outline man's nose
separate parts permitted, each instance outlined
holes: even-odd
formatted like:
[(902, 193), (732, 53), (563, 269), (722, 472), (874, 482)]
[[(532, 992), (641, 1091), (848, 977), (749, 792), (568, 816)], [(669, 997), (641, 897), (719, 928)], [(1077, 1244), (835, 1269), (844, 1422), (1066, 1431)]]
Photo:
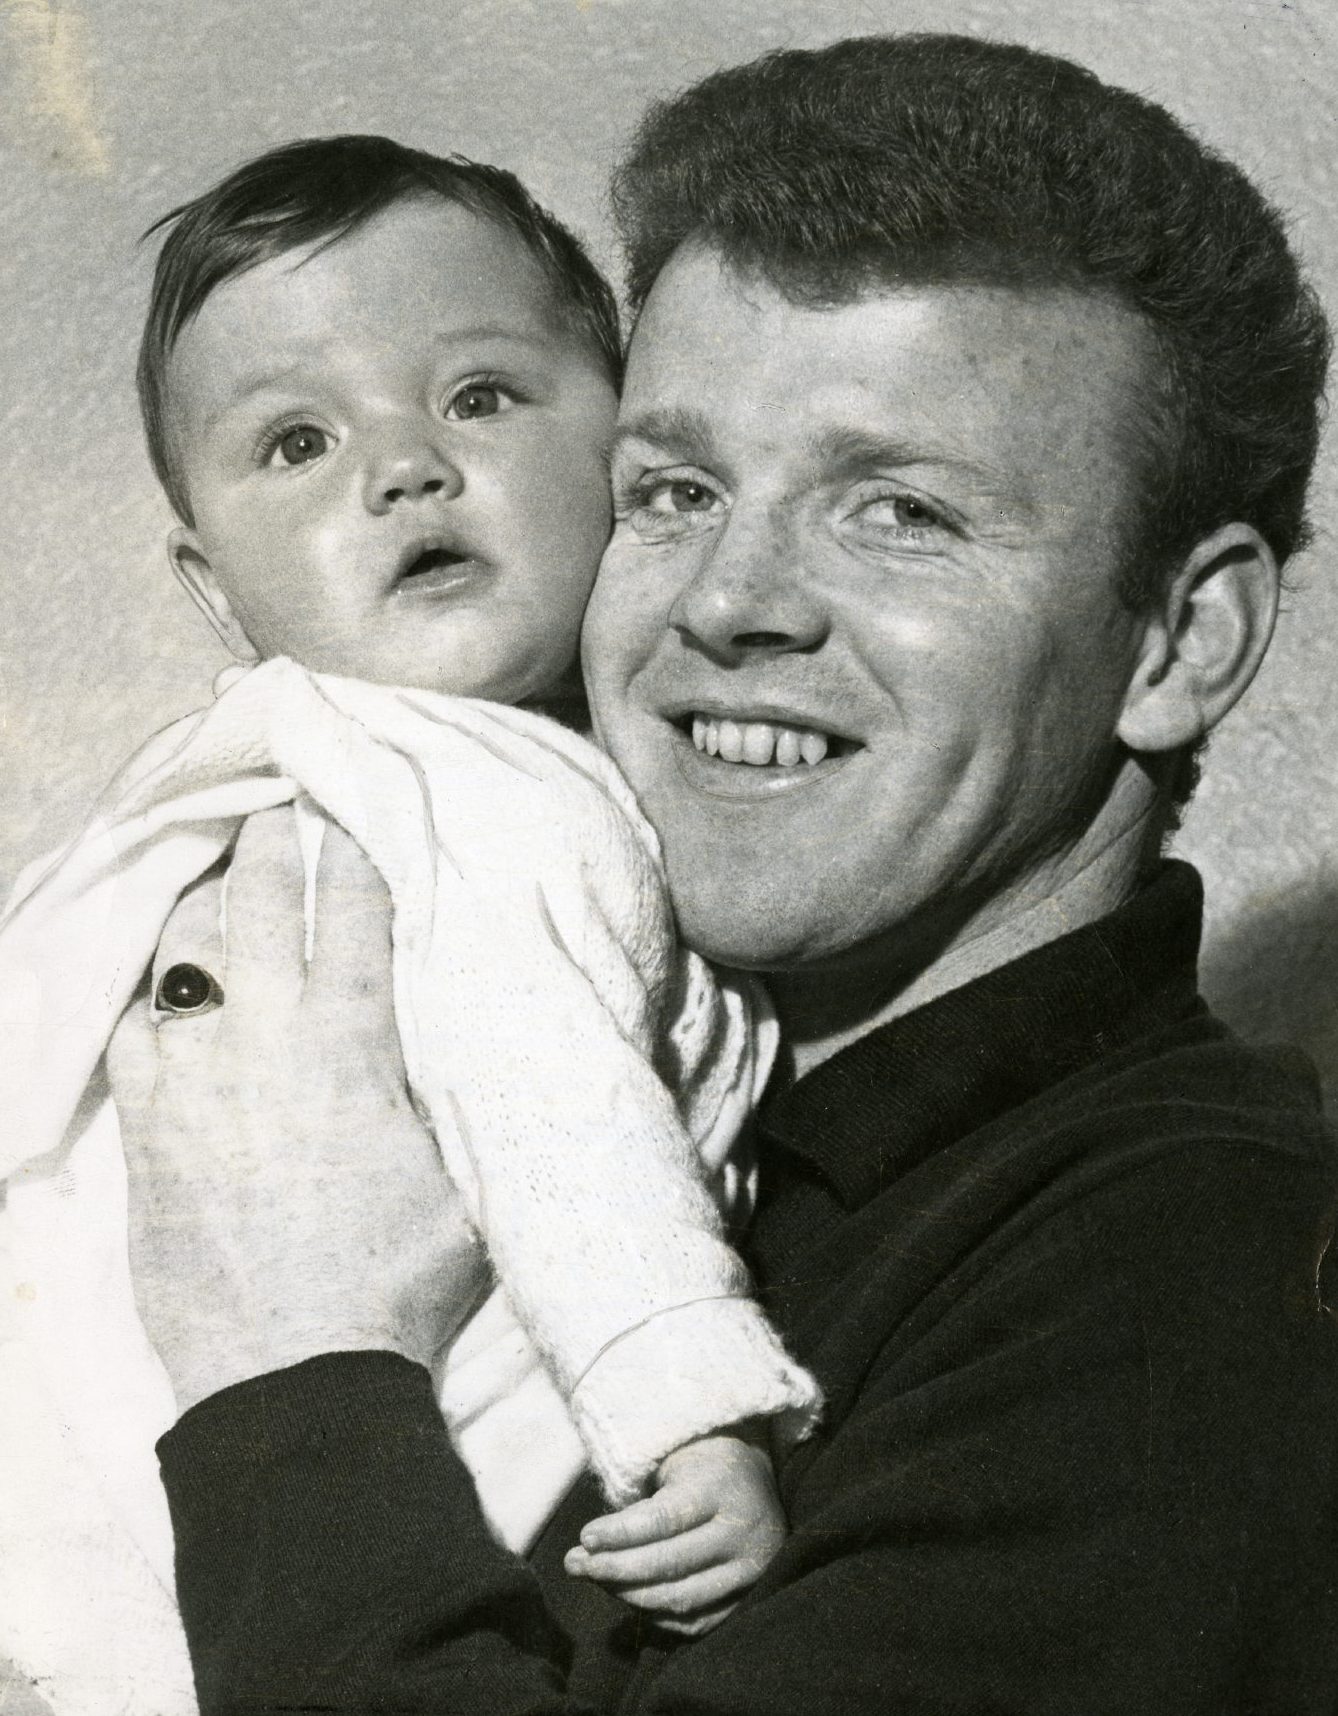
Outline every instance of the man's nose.
[(394, 434), (386, 433), (369, 462), (365, 482), (365, 501), (369, 512), (382, 516), (398, 506), (428, 498), (452, 499), (463, 490), (463, 474), (429, 433), (415, 430)]
[(805, 575), (805, 554), (795, 532), (770, 516), (751, 519), (737, 509), (713, 538), (693, 577), (681, 587), (670, 609), (669, 623), (684, 637), (720, 660), (736, 660), (750, 652), (779, 653), (813, 649), (827, 637), (830, 621), (827, 606), (812, 578)]

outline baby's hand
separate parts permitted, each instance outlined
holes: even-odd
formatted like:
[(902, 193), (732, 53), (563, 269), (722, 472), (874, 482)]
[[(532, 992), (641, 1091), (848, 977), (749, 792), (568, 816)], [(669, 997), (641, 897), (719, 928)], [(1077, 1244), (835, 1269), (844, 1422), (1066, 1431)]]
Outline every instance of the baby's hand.
[(718, 1433), (684, 1445), (662, 1460), (653, 1495), (585, 1525), (580, 1542), (564, 1558), (567, 1572), (609, 1586), (625, 1602), (652, 1613), (660, 1627), (689, 1637), (708, 1631), (729, 1613), (783, 1545), (786, 1524), (766, 1451), (737, 1436)]

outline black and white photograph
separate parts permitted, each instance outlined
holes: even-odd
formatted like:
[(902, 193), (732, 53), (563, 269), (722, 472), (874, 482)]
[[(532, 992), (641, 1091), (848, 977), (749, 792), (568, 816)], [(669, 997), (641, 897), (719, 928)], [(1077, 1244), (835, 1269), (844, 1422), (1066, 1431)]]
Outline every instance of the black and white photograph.
[(1338, 454), (1327, 414), (1338, 290), (1338, 14), (1329, 0), (213, 0), (0, 0), (0, 1716), (1338, 1716)]

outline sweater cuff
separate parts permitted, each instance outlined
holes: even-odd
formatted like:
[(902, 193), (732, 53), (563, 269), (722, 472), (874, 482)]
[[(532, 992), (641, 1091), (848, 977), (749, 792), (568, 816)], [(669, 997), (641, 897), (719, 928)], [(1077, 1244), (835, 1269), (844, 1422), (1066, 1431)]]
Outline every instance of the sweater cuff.
[(804, 1439), (817, 1423), (823, 1403), (813, 1376), (789, 1359), (772, 1327), (754, 1301), (742, 1298), (712, 1298), (665, 1309), (617, 1338), (600, 1353), (577, 1383), (568, 1405), (610, 1503), (621, 1507), (640, 1495), (661, 1460), (678, 1446), (753, 1418), (773, 1419), (773, 1433), (784, 1447)]
[(193, 1665), (201, 1716), (258, 1716), (283, 1710), (517, 1712), (557, 1707), (550, 1695), (561, 1644), (525, 1564), (496, 1546), (480, 1513), (468, 1473), (451, 1449), (426, 1370), (390, 1352), (331, 1353), (223, 1390), (192, 1408), (158, 1445), (176, 1538), (178, 1598)]
[(247, 1483), (256, 1472), (313, 1443), (325, 1450), (374, 1438), (391, 1426), (402, 1440), (408, 1426), (419, 1425), (434, 1437), (440, 1434), (440, 1419), (427, 1370), (400, 1355), (383, 1349), (321, 1355), (222, 1389), (193, 1406), (156, 1443), (165, 1482), (174, 1505), (211, 1504), (231, 1487)]

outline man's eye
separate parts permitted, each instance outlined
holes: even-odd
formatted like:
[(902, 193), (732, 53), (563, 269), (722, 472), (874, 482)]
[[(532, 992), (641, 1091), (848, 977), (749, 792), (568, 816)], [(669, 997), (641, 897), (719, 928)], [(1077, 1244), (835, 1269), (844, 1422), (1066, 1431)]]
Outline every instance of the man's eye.
[(715, 492), (702, 483), (687, 479), (676, 479), (657, 482), (642, 492), (639, 505), (654, 512), (692, 513), (709, 511), (718, 500)]
[(615, 523), (631, 531), (640, 540), (647, 543), (666, 543), (684, 536), (715, 529), (729, 506), (728, 492), (714, 482), (686, 472), (679, 474), (654, 469), (613, 474)]
[(449, 401), (446, 412), (446, 416), (462, 420), (469, 420), (496, 415), (503, 407), (503, 393), (495, 384), (475, 383), (461, 388)]
[(328, 449), (330, 443), (328, 435), (322, 430), (312, 425), (299, 425), (287, 430), (274, 442), (271, 455), (271, 463), (275, 456), (288, 466), (297, 466), (321, 457)]
[(944, 530), (946, 521), (942, 513), (931, 503), (908, 493), (879, 496), (860, 507), (858, 515), (861, 521), (867, 525), (916, 535)]

